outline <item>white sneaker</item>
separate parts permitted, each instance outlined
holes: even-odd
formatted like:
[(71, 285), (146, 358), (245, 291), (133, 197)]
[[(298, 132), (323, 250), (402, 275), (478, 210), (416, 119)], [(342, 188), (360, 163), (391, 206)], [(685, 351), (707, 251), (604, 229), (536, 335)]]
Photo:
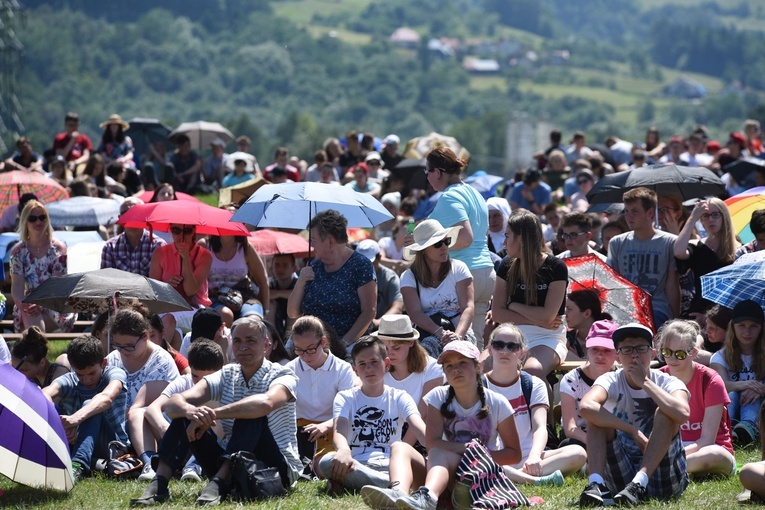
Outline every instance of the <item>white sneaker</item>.
[(194, 465), (184, 468), (180, 479), (183, 481), (188, 481), (201, 482), (201, 466), (197, 465)]
[(360, 492), (363, 500), (370, 508), (378, 510), (394, 510), (398, 508), (398, 501), (402, 499), (406, 496), (403, 492), (397, 489), (376, 487), (371, 485), (363, 486)]
[(145, 464), (141, 473), (138, 477), (138, 481), (151, 481), (156, 475), (155, 471), (152, 468), (150, 464)]

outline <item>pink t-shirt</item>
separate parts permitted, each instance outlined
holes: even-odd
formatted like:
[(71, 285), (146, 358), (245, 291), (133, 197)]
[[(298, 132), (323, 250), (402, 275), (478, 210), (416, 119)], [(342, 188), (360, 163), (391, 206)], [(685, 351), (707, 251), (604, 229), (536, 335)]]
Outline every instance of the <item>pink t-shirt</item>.
[[(174, 243), (171, 243), (156, 249), (159, 253), (160, 261), (160, 266), (162, 270), (161, 280), (166, 282), (171, 276), (177, 276), (182, 274), (181, 262), (180, 255)], [(212, 303), (208, 296), (208, 281), (204, 280), (199, 286), (199, 288), (195, 296), (196, 300), (196, 306), (210, 306)], [(201, 259), (207, 251), (199, 246), (198, 244), (194, 244), (190, 252), (192, 263), (194, 270), (201, 263)], [(183, 297), (184, 294), (181, 289), (176, 288)]]
[[(716, 371), (698, 363), (694, 363), (694, 373), (687, 387), (690, 393), (690, 419), (680, 427), (682, 442), (687, 443), (697, 442), (700, 438), (703, 420), (706, 408), (721, 404), (725, 405), (716, 436), (715, 443), (734, 454), (731, 437), (731, 426), (727, 406), (730, 402), (723, 380)], [(668, 366), (660, 368), (664, 373), (669, 373)]]

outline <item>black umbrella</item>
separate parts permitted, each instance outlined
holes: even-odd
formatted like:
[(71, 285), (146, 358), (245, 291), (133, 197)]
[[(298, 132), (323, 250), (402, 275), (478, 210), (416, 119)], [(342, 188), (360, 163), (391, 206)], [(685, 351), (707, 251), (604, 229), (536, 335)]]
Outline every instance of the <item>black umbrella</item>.
[(605, 202), (592, 205), (584, 212), (589, 213), (604, 213), (608, 215), (615, 214), (619, 214), (623, 213), (624, 209), (624, 204), (620, 202), (614, 203), (609, 203)]
[(427, 189), (428, 185), (427, 176), (424, 172), (426, 165), (426, 160), (424, 159), (404, 159), (395, 167), (390, 170), (393, 175), (403, 180), (406, 190), (414, 189)]
[(171, 132), (171, 128), (157, 119), (153, 118), (141, 118), (139, 117), (128, 120), (129, 127), (125, 134), (131, 137), (134, 146), (135, 152), (139, 157), (147, 153), (151, 143), (161, 140), (166, 143), (168, 134)]
[(747, 157), (730, 163), (723, 167), (723, 172), (728, 173), (739, 183), (744, 183), (751, 174), (757, 170), (765, 170), (765, 160), (753, 157)]
[(725, 184), (710, 169), (694, 167), (679, 167), (675, 165), (654, 165), (607, 175), (600, 179), (587, 195), (589, 204), (622, 202), (624, 192), (639, 187), (645, 187), (653, 190), (659, 195), (665, 195), (672, 194), (680, 196), (683, 200), (708, 196), (717, 196), (725, 193)]

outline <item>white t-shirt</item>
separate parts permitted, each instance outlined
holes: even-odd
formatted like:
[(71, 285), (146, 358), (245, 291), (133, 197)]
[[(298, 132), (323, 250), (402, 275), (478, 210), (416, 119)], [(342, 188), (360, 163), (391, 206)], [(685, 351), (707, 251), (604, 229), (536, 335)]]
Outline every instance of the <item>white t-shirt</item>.
[(156, 346), (143, 366), (137, 371), (130, 373), (123, 364), (119, 351), (112, 351), (107, 357), (107, 365), (117, 366), (125, 371), (127, 375), (127, 382), (125, 386), (127, 397), (127, 401), (126, 408), (130, 408), (134, 402), (137, 395), (142, 386), (148, 382), (155, 381), (165, 381), (169, 383), (177, 379), (180, 375), (173, 358), (169, 353), (160, 347)]
[(353, 388), (339, 392), (334, 399), (333, 408), (333, 418), (344, 417), (348, 422), (348, 441), (353, 459), (362, 463), (381, 458), (389, 459), (391, 443), (401, 439), (401, 428), (410, 416), (420, 414), (412, 397), (397, 389), (386, 387), (379, 397), (369, 397), (363, 393), (360, 387)]
[[(605, 263), (608, 258), (601, 253), (595, 250), (590, 246), (588, 246), (587, 254), (593, 254)], [(572, 258), (571, 250), (567, 250), (557, 255), (557, 258), (563, 259)]]
[[(224, 326), (223, 337), (226, 338), (228, 346), (226, 354), (229, 361), (233, 363), (234, 359), (232, 345), (231, 332), (228, 327)], [(188, 358), (188, 351), (190, 347), (191, 343), (191, 332), (187, 332), (183, 337), (181, 347), (179, 351), (184, 357)]]
[(437, 363), (436, 359), (429, 357), (424, 371), (419, 373), (412, 373), (402, 380), (396, 380), (390, 372), (386, 373), (384, 379), (385, 385), (401, 390), (410, 395), (418, 406), (421, 399), (425, 383), (435, 379), (443, 381), (443, 370), (441, 365)]
[(506, 398), (514, 410), (514, 417), (522, 451), (522, 459), (517, 466), (522, 466), (529, 454), (533, 443), (533, 434), (531, 422), (530, 409), (541, 405), (549, 409), (549, 400), (545, 384), (542, 380), (532, 375), (532, 385), (531, 402), (527, 403), (522, 391), (521, 379), (519, 376), (515, 383), (509, 386), (501, 386), (495, 383), (488, 377), (488, 388), (501, 395)]
[[(464, 262), (454, 259), (450, 260), (452, 268), (444, 280), (437, 288), (419, 286), (420, 301), (423, 312), (427, 315), (437, 312), (441, 312), (448, 316), (457, 315), (451, 320), (456, 326), (459, 322), (459, 316), (462, 311), (460, 306), (456, 288), (457, 283), (467, 279), (472, 279), (472, 275)], [(411, 269), (407, 269), (401, 277), (401, 288), (408, 287), (417, 289), (417, 282)]]
[(184, 374), (179, 377), (173, 381), (165, 388), (161, 394), (163, 396), (168, 397), (168, 398), (177, 393), (181, 393), (190, 389), (194, 386), (191, 376), (191, 374)]
[(326, 361), (317, 371), (298, 358), (292, 360), (285, 366), (294, 372), (298, 379), (296, 390), (296, 408), (297, 418), (318, 422), (323, 422), (332, 418), (332, 408), (334, 399), (338, 392), (352, 388), (355, 380), (353, 369), (349, 363), (336, 357), (330, 352)]
[(378, 241), (380, 248), (384, 253), (387, 258), (393, 260), (403, 260), (403, 254), (404, 246), (399, 251), (396, 247), (394, 237), (383, 237)]
[[(485, 389), (484, 394), (490, 410), (489, 418), (479, 419), (477, 415), (482, 406), (480, 399), (471, 409), (464, 409), (454, 397), (448, 407), (457, 415), (453, 418), (444, 418), (444, 429), (443, 440), (460, 443), (466, 443), (473, 439), (477, 439), (490, 450), (495, 451), (501, 449), (497, 428), (499, 424), (513, 415), (513, 409), (507, 399), (489, 389)], [(442, 405), (448, 399), (449, 386), (440, 386), (435, 388), (423, 397), (425, 403), (435, 408), (438, 413)]]
[(716, 364), (720, 365), (728, 371), (729, 379), (733, 381), (741, 381), (756, 380), (757, 378), (754, 368), (752, 366), (752, 356), (741, 354), (742, 367), (741, 371), (732, 374), (725, 359), (725, 346), (721, 349), (714, 353), (710, 361), (710, 366)]
[(579, 405), (583, 397), (591, 388), (594, 381), (589, 382), (585, 379), (586, 375), (582, 372), (581, 368), (577, 368), (566, 373), (560, 381), (560, 393), (568, 395), (575, 399), (577, 412), (576, 423), (577, 427), (586, 432), (587, 422), (579, 415)]

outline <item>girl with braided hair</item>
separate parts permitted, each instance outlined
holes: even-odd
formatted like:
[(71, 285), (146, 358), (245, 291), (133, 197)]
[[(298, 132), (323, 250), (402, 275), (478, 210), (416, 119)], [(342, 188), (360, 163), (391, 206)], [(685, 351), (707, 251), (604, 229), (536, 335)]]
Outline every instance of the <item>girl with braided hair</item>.
[[(400, 442), (394, 443), (391, 453), (390, 472), (391, 488), (385, 489), (366, 485), (361, 492), (365, 502), (373, 508), (436, 508), (436, 502), (447, 489), (454, 489), (456, 483), (455, 472), (471, 440), (478, 440), (489, 450), (493, 459), (500, 465), (516, 464), (521, 458), (521, 451), (512, 408), (507, 400), (483, 385), (477, 347), (470, 342), (462, 340), (455, 340), (447, 344), (437, 362), (442, 365), (448, 385), (436, 387), (422, 398), (428, 407), (426, 426), (427, 461), (408, 444)], [(409, 495), (409, 488), (421, 484), (420, 488)]]

